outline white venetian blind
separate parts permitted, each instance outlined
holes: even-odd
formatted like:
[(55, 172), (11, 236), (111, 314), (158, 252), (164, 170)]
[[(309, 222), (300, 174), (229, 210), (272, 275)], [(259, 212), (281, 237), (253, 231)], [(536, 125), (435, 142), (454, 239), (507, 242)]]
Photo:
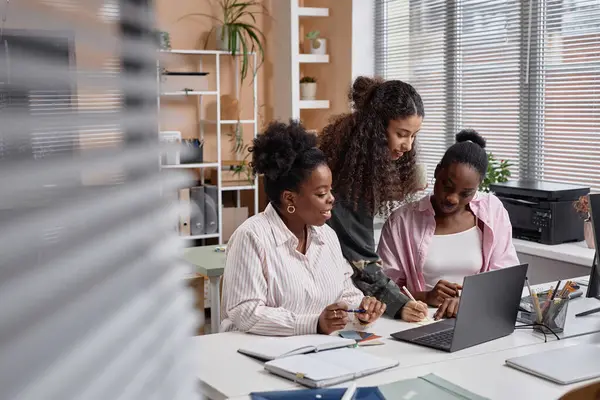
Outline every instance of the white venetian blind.
[(31, 0), (0, 1), (0, 245), (0, 398), (15, 400), (63, 399), (198, 399), (192, 356), (197, 356), (188, 341), (197, 322), (192, 310), (192, 295), (185, 287), (183, 278), (189, 268), (178, 261), (179, 241), (171, 227), (177, 222), (177, 209), (163, 193), (173, 193), (188, 180), (186, 176), (160, 174), (157, 114), (156, 40), (150, 3), (142, 0)]
[[(498, 158), (512, 161), (513, 180), (521, 176), (554, 181), (589, 185), (595, 190), (600, 190), (600, 175), (594, 172), (600, 169), (600, 2), (596, 0), (460, 0), (444, 2), (413, 0), (376, 0), (376, 72), (388, 79), (405, 79), (414, 84), (423, 95), (426, 113), (421, 149), (423, 158), (430, 166), (439, 160), (440, 147), (452, 144), (454, 133), (463, 128), (473, 128), (488, 138), (488, 150)], [(426, 24), (420, 23), (425, 15), (437, 15), (438, 19), (428, 19)], [(428, 72), (424, 78), (419, 72), (424, 70)], [(432, 114), (435, 120), (427, 121)]]
[(537, 65), (541, 72), (544, 85), (540, 91), (540, 113), (544, 118), (540, 121), (542, 144), (542, 159), (540, 175), (544, 179), (590, 185), (596, 190), (600, 189), (600, 0), (546, 0), (542, 15), (545, 29), (540, 33), (544, 51)]
[(519, 0), (466, 0), (457, 2), (456, 14), (457, 20), (453, 45), (454, 59), (454, 77), (452, 85), (454, 89), (450, 95), (455, 105), (455, 130), (466, 128), (475, 129), (487, 139), (487, 151), (493, 153), (498, 160), (507, 159), (511, 161), (513, 178), (518, 175), (519, 160), (520, 112), (522, 94), (520, 79), (523, 67), (521, 61), (521, 37), (522, 33), (520, 5)]
[(417, 140), (420, 161), (427, 164), (430, 177), (448, 145), (447, 134), (450, 122), (446, 107), (448, 90), (447, 83), (447, 65), (445, 49), (447, 41), (446, 22), (447, 17), (446, 0), (401, 1), (385, 0), (377, 3), (375, 12), (376, 24), (376, 73), (386, 79), (398, 79), (412, 84), (422, 97), (425, 107), (425, 118)]

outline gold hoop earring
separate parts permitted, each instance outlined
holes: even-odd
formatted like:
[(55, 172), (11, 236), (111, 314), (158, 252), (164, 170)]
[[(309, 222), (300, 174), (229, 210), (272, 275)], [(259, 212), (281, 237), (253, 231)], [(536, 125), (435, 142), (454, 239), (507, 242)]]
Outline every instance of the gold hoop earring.
[(291, 205), (288, 205), (287, 207), (287, 211), (289, 214), (293, 214), (296, 210), (295, 206)]

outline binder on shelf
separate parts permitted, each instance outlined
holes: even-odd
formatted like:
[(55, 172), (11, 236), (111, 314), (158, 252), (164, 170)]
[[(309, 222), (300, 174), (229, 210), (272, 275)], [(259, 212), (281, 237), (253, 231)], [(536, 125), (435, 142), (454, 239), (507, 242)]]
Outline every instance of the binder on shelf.
[(205, 192), (204, 199), (205, 197), (204, 208), (204, 214), (205, 234), (213, 234), (218, 232), (218, 190), (217, 186), (213, 185), (205, 185), (204, 188)]
[(191, 228), (191, 235), (201, 235), (205, 234), (205, 191), (203, 186), (199, 186), (190, 188), (190, 198), (191, 202), (194, 206), (194, 211), (191, 216), (190, 222)]
[(181, 208), (180, 214), (180, 218), (179, 231), (181, 236), (191, 236), (190, 221), (191, 214), (190, 193), (190, 188), (179, 189), (179, 197)]

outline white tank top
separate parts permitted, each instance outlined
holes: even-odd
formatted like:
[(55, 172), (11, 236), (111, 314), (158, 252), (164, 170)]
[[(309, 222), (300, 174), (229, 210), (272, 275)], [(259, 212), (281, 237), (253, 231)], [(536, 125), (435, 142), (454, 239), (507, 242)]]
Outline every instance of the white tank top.
[(463, 284), (464, 277), (476, 274), (480, 272), (483, 264), (482, 243), (482, 231), (477, 226), (459, 233), (444, 235), (434, 235), (430, 244), (423, 268), (423, 274), (427, 290), (431, 290), (439, 280), (445, 280), (454, 283)]

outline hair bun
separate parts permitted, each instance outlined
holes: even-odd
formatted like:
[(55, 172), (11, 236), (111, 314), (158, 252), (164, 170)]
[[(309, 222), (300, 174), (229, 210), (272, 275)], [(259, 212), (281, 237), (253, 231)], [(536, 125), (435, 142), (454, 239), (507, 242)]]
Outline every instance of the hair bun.
[(472, 129), (464, 129), (459, 132), (455, 137), (457, 143), (465, 142), (470, 141), (478, 145), (485, 150), (486, 145), (486, 141), (484, 137), (483, 137), (476, 131)]
[(252, 167), (255, 174), (262, 174), (270, 179), (275, 180), (288, 174), (295, 162), (302, 153), (317, 146), (317, 136), (307, 133), (305, 129), (299, 121), (291, 120), (289, 125), (281, 122), (275, 121), (270, 123), (263, 134), (254, 139), (253, 145), (249, 150), (252, 154)]
[(367, 104), (368, 100), (375, 89), (385, 82), (382, 78), (377, 77), (373, 77), (359, 76), (355, 80), (350, 91), (349, 96), (349, 100), (353, 103), (353, 107), (355, 110), (364, 108), (363, 107)]

